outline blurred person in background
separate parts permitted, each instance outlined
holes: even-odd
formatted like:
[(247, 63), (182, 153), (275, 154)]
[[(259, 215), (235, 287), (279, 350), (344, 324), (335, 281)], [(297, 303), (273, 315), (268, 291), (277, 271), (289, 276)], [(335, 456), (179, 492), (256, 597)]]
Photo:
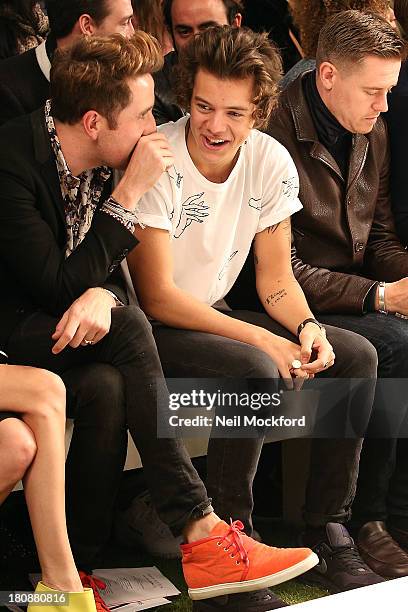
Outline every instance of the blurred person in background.
[(276, 44), (281, 53), (284, 73), (294, 66), (303, 56), (302, 50), (298, 40), (298, 33), (292, 19), (290, 4), (287, 0), (245, 0), (245, 4), (244, 17), (246, 26), (257, 32), (267, 31), (271, 40)]
[(164, 23), (163, 15), (162, 0), (132, 0), (133, 14), (133, 25), (135, 29), (140, 29), (154, 36), (159, 42), (163, 50), (163, 54), (165, 55), (174, 49), (169, 33)]
[(395, 19), (390, 13), (390, 7), (389, 0), (309, 0), (307, 3), (302, 0), (291, 0), (291, 9), (294, 22), (297, 27), (299, 32), (302, 51), (304, 56), (284, 77), (281, 82), (281, 88), (284, 89), (301, 74), (307, 70), (315, 68), (316, 64), (315, 60), (319, 35), (323, 26), (329, 18), (337, 13), (347, 10), (358, 10), (362, 12), (369, 12), (378, 14), (387, 19), (391, 19), (390, 24), (395, 28)]
[(37, 1), (33, 0), (3, 0), (0, 5), (0, 59), (3, 59), (20, 54), (30, 49), (39, 45), (46, 37), (48, 30), (48, 20)]

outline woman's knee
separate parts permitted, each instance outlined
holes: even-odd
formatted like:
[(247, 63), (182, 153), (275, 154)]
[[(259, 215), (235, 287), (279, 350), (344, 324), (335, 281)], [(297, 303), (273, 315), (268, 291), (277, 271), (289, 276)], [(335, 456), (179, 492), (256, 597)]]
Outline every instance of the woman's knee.
[(66, 416), (65, 412), (66, 396), (66, 390), (63, 382), (60, 377), (53, 373), (42, 369), (37, 369), (34, 373), (35, 378), (33, 383), (32, 394), (32, 399), (30, 403), (27, 407), (27, 412), (32, 416), (39, 418), (52, 418), (61, 420), (65, 420)]
[(12, 486), (22, 478), (32, 463), (35, 457), (37, 449), (35, 438), (31, 430), (23, 421), (14, 418), (10, 418), (0, 422), (0, 451), (2, 458), (0, 472), (3, 478)]

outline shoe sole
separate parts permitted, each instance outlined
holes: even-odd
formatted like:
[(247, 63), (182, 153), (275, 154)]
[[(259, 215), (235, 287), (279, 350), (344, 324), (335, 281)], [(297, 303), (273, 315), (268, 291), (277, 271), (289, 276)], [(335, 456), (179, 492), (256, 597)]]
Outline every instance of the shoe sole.
[(328, 591), (330, 595), (339, 594), (350, 590), (354, 590), (359, 588), (363, 588), (367, 586), (373, 586), (368, 584), (355, 586), (350, 588), (342, 587), (341, 588), (327, 578), (323, 575), (313, 575), (311, 576), (302, 576), (299, 580), (300, 583), (305, 584), (309, 586), (313, 586)]
[(245, 581), (219, 584), (212, 586), (193, 589), (188, 589), (189, 597), (193, 600), (200, 600), (225, 595), (244, 592), (254, 591), (277, 585), (290, 580), (308, 571), (319, 563), (319, 558), (313, 551), (309, 556), (300, 562), (288, 568), (264, 577)]

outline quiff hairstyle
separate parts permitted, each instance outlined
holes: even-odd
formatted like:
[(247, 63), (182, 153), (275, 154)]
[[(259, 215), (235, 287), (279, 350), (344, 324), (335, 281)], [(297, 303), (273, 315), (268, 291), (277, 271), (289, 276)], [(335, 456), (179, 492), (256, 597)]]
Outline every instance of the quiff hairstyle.
[[(242, 0), (221, 0), (225, 7), (228, 23), (232, 25), (236, 15), (243, 12), (244, 6)], [(165, 25), (166, 25), (170, 32), (172, 32), (172, 8), (173, 0), (163, 0), (163, 12)]]
[(323, 27), (320, 33), (316, 58), (316, 64), (318, 68), (325, 60), (335, 64), (341, 64), (356, 65), (364, 60), (368, 56), (374, 56), (386, 59), (403, 59), (405, 55), (405, 43), (399, 35), (384, 18), (376, 15), (353, 10), (349, 10), (337, 14), (330, 18)]
[(196, 74), (201, 69), (220, 79), (237, 80), (249, 78), (253, 78), (253, 102), (257, 108), (254, 113), (255, 127), (261, 128), (267, 125), (270, 115), (276, 104), (278, 95), (278, 83), (282, 75), (282, 64), (279, 52), (266, 33), (258, 34), (247, 28), (236, 28), (229, 26), (217, 26), (204, 31), (192, 39), (180, 55), (178, 65), (175, 69), (177, 98), (180, 105), (189, 110), (191, 102)]
[(295, 0), (291, 5), (290, 10), (292, 14), (294, 22), (299, 30), (302, 49), (306, 57), (315, 59), (316, 55), (319, 35), (322, 28), (326, 21), (333, 15), (346, 10), (358, 10), (358, 11), (375, 13), (385, 17), (389, 6), (389, 0)]
[(52, 115), (60, 121), (72, 125), (80, 121), (84, 114), (90, 110), (95, 110), (106, 118), (111, 129), (116, 129), (118, 114), (132, 102), (132, 94), (128, 81), (132, 78), (153, 73), (161, 69), (163, 62), (162, 51), (157, 40), (143, 31), (137, 31), (132, 38), (128, 39), (119, 34), (101, 37), (82, 37), (66, 50), (58, 50), (55, 54), (52, 66), (50, 79), (51, 87)]

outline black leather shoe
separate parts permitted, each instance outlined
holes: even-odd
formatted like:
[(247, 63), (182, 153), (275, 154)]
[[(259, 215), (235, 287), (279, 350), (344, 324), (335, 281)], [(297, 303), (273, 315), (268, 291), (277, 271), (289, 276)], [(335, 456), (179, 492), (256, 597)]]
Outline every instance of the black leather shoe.
[(327, 590), (331, 593), (338, 593), (383, 582), (383, 578), (372, 571), (361, 558), (357, 548), (344, 525), (336, 523), (327, 523), (326, 528), (326, 537), (312, 549), (319, 557), (320, 563), (300, 577), (300, 581), (309, 584), (315, 585)]
[(231, 595), (222, 596), (193, 602), (193, 612), (265, 612), (288, 606), (281, 599), (268, 589)]
[(408, 576), (408, 555), (393, 538), (382, 521), (370, 521), (363, 525), (359, 531), (357, 539), (358, 548), (363, 559), (372, 570), (383, 577), (396, 578)]

